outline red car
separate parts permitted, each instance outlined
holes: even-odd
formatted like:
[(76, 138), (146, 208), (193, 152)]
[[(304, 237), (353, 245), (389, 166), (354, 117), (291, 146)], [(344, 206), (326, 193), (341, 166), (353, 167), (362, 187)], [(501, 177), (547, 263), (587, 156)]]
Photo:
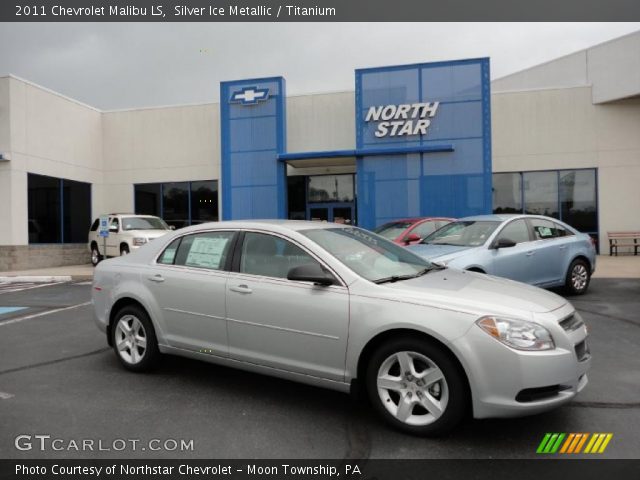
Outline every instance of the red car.
[(400, 245), (411, 245), (419, 242), (427, 236), (443, 226), (455, 220), (454, 219), (442, 217), (419, 217), (398, 220), (384, 224), (376, 228), (374, 232)]

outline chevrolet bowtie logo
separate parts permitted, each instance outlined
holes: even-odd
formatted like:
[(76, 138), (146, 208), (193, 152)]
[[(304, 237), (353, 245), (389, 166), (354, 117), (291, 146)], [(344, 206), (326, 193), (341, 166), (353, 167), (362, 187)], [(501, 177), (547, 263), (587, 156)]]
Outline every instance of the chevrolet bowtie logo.
[(240, 103), (244, 105), (249, 105), (256, 104), (261, 101), (267, 101), (269, 93), (269, 89), (267, 88), (260, 89), (256, 87), (245, 87), (240, 90), (234, 92), (231, 96), (230, 103)]

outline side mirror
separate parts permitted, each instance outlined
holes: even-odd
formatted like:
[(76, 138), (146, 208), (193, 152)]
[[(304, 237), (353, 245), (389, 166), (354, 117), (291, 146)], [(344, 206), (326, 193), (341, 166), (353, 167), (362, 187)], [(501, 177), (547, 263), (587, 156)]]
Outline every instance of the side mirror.
[(410, 234), (404, 237), (403, 241), (405, 244), (409, 244), (415, 242), (421, 241), (422, 240), (420, 236), (414, 233), (410, 233)]
[(494, 248), (497, 249), (514, 247), (516, 244), (515, 242), (507, 238), (501, 238), (494, 244)]
[(169, 228), (170, 230), (174, 230), (176, 229), (175, 225), (170, 225)]
[(306, 264), (291, 268), (287, 275), (287, 280), (312, 282), (315, 284), (325, 286), (333, 285), (335, 281), (334, 277), (329, 273), (324, 271), (318, 264), (315, 263), (311, 264)]

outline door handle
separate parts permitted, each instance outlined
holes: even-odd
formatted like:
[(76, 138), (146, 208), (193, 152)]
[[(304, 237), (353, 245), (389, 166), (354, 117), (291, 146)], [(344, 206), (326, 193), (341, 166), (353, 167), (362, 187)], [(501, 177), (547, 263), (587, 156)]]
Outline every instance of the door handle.
[(535, 251), (530, 251), (526, 253), (526, 256), (529, 257), (534, 255), (535, 253)]
[(230, 287), (230, 290), (234, 292), (246, 294), (252, 293), (252, 289), (247, 286), (247, 285), (242, 284), (236, 286)]
[(159, 283), (163, 282), (166, 280), (160, 274), (156, 274), (156, 275), (149, 277), (148, 276), (148, 280)]
[(562, 245), (558, 248), (561, 250), (565, 250), (567, 247), (567, 245)]

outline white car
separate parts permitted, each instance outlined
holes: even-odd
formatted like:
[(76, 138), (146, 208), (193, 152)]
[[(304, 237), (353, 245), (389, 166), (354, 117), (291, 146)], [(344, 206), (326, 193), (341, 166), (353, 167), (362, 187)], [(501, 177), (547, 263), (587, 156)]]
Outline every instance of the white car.
[(105, 239), (99, 236), (99, 218), (95, 219), (90, 229), (88, 241), (88, 247), (91, 254), (91, 262), (95, 267), (104, 257), (112, 257), (125, 255), (152, 240), (168, 233), (171, 229), (163, 220), (155, 216), (117, 213), (111, 213), (109, 217), (109, 236)]
[(92, 296), (96, 322), (124, 367), (137, 373), (155, 366), (161, 354), (175, 354), (344, 391), (361, 386), (378, 412), (392, 425), (407, 432), (427, 435), (443, 433), (453, 428), (469, 411), (477, 418), (518, 416), (543, 412), (568, 402), (588, 384), (587, 375), (591, 361), (585, 324), (572, 305), (560, 296), (533, 286), (478, 273), (455, 270), (436, 265), (375, 234), (350, 226), (327, 223), (276, 220), (209, 223), (180, 229), (128, 255), (97, 265), (93, 281)]

